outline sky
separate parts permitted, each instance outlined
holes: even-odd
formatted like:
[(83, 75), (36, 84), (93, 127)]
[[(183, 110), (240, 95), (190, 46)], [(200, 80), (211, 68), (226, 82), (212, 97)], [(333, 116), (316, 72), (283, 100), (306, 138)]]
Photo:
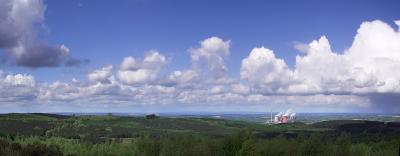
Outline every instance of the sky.
[(355, 112), (400, 113), (400, 9), (400, 0), (359, 0), (347, 1), (303, 0), (297, 1), (281, 0), (259, 1), (203, 0), (199, 1), (189, 0), (114, 0), (75, 0), (61, 1), (39, 0), (0, 0), (0, 112), (135, 112), (139, 113), (156, 112), (254, 112), (283, 111), (289, 108), (299, 112)]

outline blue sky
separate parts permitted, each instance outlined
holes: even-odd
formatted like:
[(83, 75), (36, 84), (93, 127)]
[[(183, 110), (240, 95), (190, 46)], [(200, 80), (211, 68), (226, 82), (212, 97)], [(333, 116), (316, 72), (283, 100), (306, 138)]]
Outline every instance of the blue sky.
[[(328, 36), (334, 51), (342, 51), (350, 46), (357, 29), (361, 22), (378, 19), (389, 22), (397, 19), (400, 12), (397, 7), (400, 3), (396, 1), (385, 3), (378, 1), (304, 1), (293, 2), (287, 1), (191, 1), (122, 0), (116, 2), (102, 1), (84, 1), (72, 0), (70, 1), (44, 1), (47, 6), (45, 23), (48, 31), (43, 31), (42, 38), (50, 43), (57, 44), (63, 43), (71, 49), (71, 55), (81, 58), (88, 58), (91, 62), (89, 66), (95, 68), (101, 67), (105, 64), (117, 64), (126, 56), (140, 56), (150, 49), (156, 49), (173, 58), (174, 63), (169, 66), (173, 69), (180, 69), (190, 66), (190, 57), (187, 52), (188, 48), (194, 46), (202, 39), (214, 36), (232, 40), (231, 56), (227, 63), (232, 75), (239, 75), (240, 61), (245, 58), (253, 47), (260, 46), (265, 46), (274, 50), (277, 57), (284, 59), (289, 66), (293, 66), (297, 52), (293, 47), (295, 41), (307, 43), (323, 35)], [(61, 70), (50, 68), (52, 69), (23, 70), (28, 73), (37, 73), (36, 77), (40, 80), (47, 81), (61, 80), (59, 76), (49, 77), (48, 71), (64, 75), (65, 80), (80, 76), (73, 74), (77, 71), (71, 73), (69, 69)]]
[[(30, 0), (34, 6), (26, 9), (40, 10), (44, 14), (42, 19), (37, 15), (32, 16), (33, 20), (20, 30), (22, 33), (34, 32), (34, 41), (28, 41), (33, 43), (40, 42), (49, 47), (64, 45), (69, 49), (68, 58), (91, 61), (77, 66), (67, 67), (58, 62), (54, 65), (37, 65), (33, 67), (14, 55), (5, 57), (6, 63), (2, 63), (0, 70), (9, 75), (25, 74), (34, 77), (36, 85), (44, 87), (55, 82), (71, 83), (73, 78), (83, 83), (80, 87), (89, 85), (88, 74), (112, 64), (112, 74), (119, 86), (124, 85), (136, 87), (149, 85), (160, 86), (167, 86), (162, 83), (173, 71), (198, 70), (193, 67), (195, 62), (192, 58), (196, 52), (191, 53), (189, 49), (202, 49), (201, 43), (212, 37), (221, 39), (220, 43), (229, 42), (229, 56), (214, 56), (218, 59), (222, 58), (227, 70), (224, 74), (226, 78), (235, 79), (236, 83), (242, 83), (250, 88), (252, 94), (257, 95), (269, 96), (282, 93), (278, 90), (265, 89), (275, 85), (288, 87), (286, 82), (277, 81), (272, 84), (257, 84), (244, 78), (241, 73), (243, 69), (242, 61), (248, 57), (253, 48), (264, 47), (273, 51), (274, 59), (282, 59), (290, 72), (296, 73), (296, 64), (302, 64), (296, 61), (296, 56), (306, 56), (308, 52), (304, 53), (295, 48), (295, 45), (307, 45), (314, 40), (319, 40), (322, 46), (323, 41), (318, 39), (325, 35), (334, 54), (343, 54), (351, 47), (358, 30), (363, 22), (371, 22), (377, 20), (389, 26), (394, 30), (399, 29), (394, 21), (400, 19), (400, 1), (391, 0), (321, 1), (306, 0), (300, 1), (230, 1), (226, 0), (214, 1), (208, 0), (196, 1), (178, 0), (174, 1), (148, 0), (120, 0), (116, 1), (74, 0), (62, 1)], [(137, 60), (143, 60), (149, 55), (153, 53), (148, 50), (155, 50), (167, 59), (161, 69), (151, 67), (157, 70), (157, 79), (150, 82), (136, 84), (125, 82), (118, 75), (118, 70), (124, 58), (131, 56)], [(376, 93), (397, 93), (396, 89), (390, 90), (380, 89), (364, 91), (343, 89), (332, 91), (319, 86), (319, 90), (312, 93), (318, 95), (335, 95), (340, 96), (344, 94), (363, 98)], [(4, 47), (0, 45), (0, 51), (6, 55), (13, 53), (10, 47)], [(54, 104), (60, 102), (37, 100), (37, 106), (42, 107), (42, 103)], [(354, 106), (341, 106), (340, 111), (352, 111)], [(16, 0), (4, 0), (3, 4), (18, 5)], [(300, 93), (284, 92), (283, 97), (296, 96)], [(326, 108), (322, 106), (318, 111), (337, 111), (332, 107)], [(128, 102), (129, 108), (136, 105), (148, 102)], [(307, 107), (286, 105), (284, 107), (297, 107), (305, 112)], [(211, 58), (203, 58), (209, 68)], [(209, 79), (213, 74), (207, 74), (200, 79)], [(210, 88), (221, 85), (206, 84)], [(244, 105), (238, 104), (231, 109), (242, 107)], [(57, 108), (66, 105), (60, 104), (51, 107)], [(41, 94), (38, 87), (34, 92)], [(381, 80), (389, 85), (389, 80)], [(312, 94), (306, 91), (299, 94)], [(62, 48), (55, 53), (62, 53)], [(225, 100), (219, 103), (230, 103)], [(154, 103), (151, 107), (158, 107)], [(22, 19), (21, 15), (15, 18)], [(4, 22), (6, 26), (13, 27)], [(341, 87), (343, 83), (336, 85)], [(265, 85), (265, 88), (257, 88)], [(177, 100), (175, 96), (172, 101)], [(32, 53), (27, 50), (27, 54)], [(41, 95), (31, 95), (37, 97)], [(357, 79), (352, 77), (348, 79)]]

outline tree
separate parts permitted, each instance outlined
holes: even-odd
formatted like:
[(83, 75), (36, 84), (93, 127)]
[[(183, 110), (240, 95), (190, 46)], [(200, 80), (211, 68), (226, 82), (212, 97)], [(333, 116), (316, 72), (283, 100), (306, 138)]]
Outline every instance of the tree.
[(311, 135), (309, 139), (302, 144), (301, 151), (300, 155), (305, 156), (320, 156), (324, 154), (325, 148), (323, 141), (322, 143), (322, 138), (320, 134), (316, 133), (318, 134), (315, 134)]
[(350, 138), (348, 134), (344, 132), (342, 132), (340, 136), (338, 138), (336, 142), (336, 143), (338, 146), (338, 155), (343, 156), (349, 156), (350, 154), (350, 150), (351, 142)]
[(239, 156), (256, 156), (261, 155), (261, 154), (257, 147), (257, 142), (255, 140), (251, 139), (252, 140), (247, 140), (244, 142), (243, 143), (241, 148), (236, 155)]

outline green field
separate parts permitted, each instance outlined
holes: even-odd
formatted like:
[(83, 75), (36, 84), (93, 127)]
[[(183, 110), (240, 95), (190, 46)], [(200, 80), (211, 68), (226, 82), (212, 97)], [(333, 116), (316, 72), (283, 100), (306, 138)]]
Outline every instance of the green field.
[(398, 155), (400, 142), (400, 123), (356, 120), (336, 120), (320, 122), (310, 124), (298, 123), (272, 125), (266, 125), (242, 121), (207, 118), (191, 118), (160, 117), (153, 119), (142, 117), (105, 115), (106, 116), (67, 116), (51, 114), (0, 114), (0, 122), (1, 150), (0, 155), (122, 155)]

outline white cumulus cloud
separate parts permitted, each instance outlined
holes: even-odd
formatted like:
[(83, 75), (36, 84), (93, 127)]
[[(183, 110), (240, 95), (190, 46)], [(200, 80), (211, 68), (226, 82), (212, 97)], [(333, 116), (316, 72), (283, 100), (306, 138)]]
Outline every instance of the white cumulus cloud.
[(17, 103), (35, 100), (36, 98), (37, 89), (36, 86), (36, 82), (33, 76), (25, 74), (6, 74), (0, 71), (0, 103)]
[(52, 46), (42, 42), (37, 39), (39, 31), (44, 25), (46, 6), (42, 0), (0, 0), (0, 48), (5, 49), (7, 53), (7, 60), (17, 65), (33, 68), (46, 67), (53, 67), (62, 65), (71, 66), (79, 65), (88, 62), (69, 57), (69, 49), (64, 45), (60, 45)]
[(112, 75), (112, 71), (113, 67), (114, 66), (110, 65), (108, 66), (107, 66), (97, 70), (95, 70), (91, 72), (87, 75), (88, 79), (93, 82), (106, 82), (110, 80), (108, 80)]
[(272, 50), (267, 49), (263, 47), (259, 48), (255, 48), (250, 52), (249, 56), (242, 60), (242, 64), (241, 68), (240, 73), (241, 78), (247, 80), (255, 88), (263, 90), (267, 92), (278, 92), (282, 89), (286, 88), (292, 81), (293, 72), (289, 70), (284, 60), (276, 58)]
[(143, 60), (139, 60), (132, 57), (127, 57), (125, 58), (120, 66), (120, 70), (118, 71), (117, 76), (121, 81), (127, 84), (147, 83), (153, 81), (158, 78), (157, 77), (161, 69), (165, 66), (167, 62), (167, 58), (165, 56), (154, 50), (152, 50), (145, 56)]
[[(302, 53), (297, 54), (293, 68), (289, 67), (284, 60), (276, 57), (273, 50), (263, 47), (257, 47), (252, 49), (247, 57), (241, 60), (240, 77), (230, 76), (225, 61), (229, 59), (231, 42), (217, 37), (213, 37), (202, 40), (199, 47), (189, 49), (190, 59), (193, 64), (192, 68), (174, 70), (170, 72), (164, 69), (170, 59), (155, 50), (148, 51), (143, 58), (125, 57), (119, 65), (109, 65), (92, 71), (87, 74), (87, 81), (61, 82), (57, 81), (52, 83), (42, 82), (36, 82), (33, 76), (24, 74), (12, 74), (0, 72), (0, 104), (18, 101), (37, 101), (41, 103), (58, 103), (78, 105), (91, 105), (95, 107), (100, 104), (109, 107), (143, 105), (172, 105), (179, 106), (194, 105), (211, 107), (216, 106), (233, 106), (250, 107), (256, 105), (274, 108), (291, 107), (316, 109), (323, 108), (342, 111), (348, 108), (375, 108), (383, 102), (386, 108), (397, 107), (400, 95), (400, 33), (398, 28), (393, 28), (389, 25), (379, 20), (363, 22), (358, 30), (350, 47), (342, 52), (333, 52), (327, 36), (323, 36), (307, 44), (302, 44), (300, 48)], [(118, 68), (113, 70), (113, 66)]]
[(202, 66), (205, 66), (207, 71), (210, 71), (212, 75), (210, 75), (218, 78), (219, 77), (224, 76), (227, 70), (227, 68), (225, 64), (225, 60), (230, 54), (230, 46), (231, 42), (229, 40), (225, 41), (220, 38), (216, 37), (211, 37), (199, 42), (201, 47), (197, 48), (193, 48), (189, 49), (189, 51), (191, 55), (192, 62), (194, 67), (198, 69), (202, 69)]
[(400, 72), (395, 72), (400, 70), (400, 32), (389, 25), (379, 20), (369, 22), (365, 22), (361, 24), (351, 46), (343, 52), (333, 52), (330, 44), (326, 36), (322, 36), (319, 40), (312, 41), (306, 48), (303, 44), (302, 50), (306, 50), (304, 54), (296, 56), (294, 69), (289, 69), (283, 60), (275, 58), (274, 53), (270, 50), (263, 48), (257, 48), (253, 49), (249, 56), (242, 61), (241, 74), (241, 78), (250, 82), (254, 86), (264, 88), (258, 91), (264, 94), (273, 92), (277, 93), (292, 94), (356, 94), (381, 93), (396, 93), (400, 92)]

